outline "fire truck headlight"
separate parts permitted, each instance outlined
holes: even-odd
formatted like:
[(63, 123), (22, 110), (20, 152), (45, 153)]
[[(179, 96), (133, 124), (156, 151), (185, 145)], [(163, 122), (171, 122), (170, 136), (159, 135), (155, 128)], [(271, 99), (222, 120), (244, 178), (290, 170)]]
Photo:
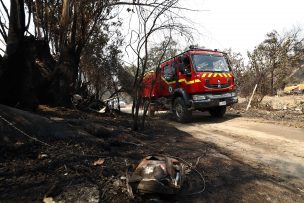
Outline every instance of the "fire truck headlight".
[(204, 100), (206, 99), (206, 96), (202, 95), (194, 95), (192, 96), (193, 100), (193, 101)]
[(231, 95), (233, 97), (237, 96), (236, 92), (232, 92)]

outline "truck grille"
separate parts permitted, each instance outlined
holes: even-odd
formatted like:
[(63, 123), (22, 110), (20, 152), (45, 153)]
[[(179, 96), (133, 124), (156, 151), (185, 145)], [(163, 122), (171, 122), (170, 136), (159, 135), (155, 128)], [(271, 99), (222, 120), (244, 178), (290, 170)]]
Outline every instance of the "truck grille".
[(206, 87), (216, 89), (220, 89), (229, 87), (230, 84), (228, 83), (224, 83), (226, 84), (219, 84), (221, 85), (217, 84), (205, 84)]

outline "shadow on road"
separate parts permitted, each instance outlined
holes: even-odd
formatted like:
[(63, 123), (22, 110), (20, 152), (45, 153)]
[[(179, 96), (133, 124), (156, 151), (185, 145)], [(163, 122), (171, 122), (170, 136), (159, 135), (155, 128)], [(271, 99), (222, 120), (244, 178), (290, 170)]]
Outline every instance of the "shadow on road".
[[(193, 114), (193, 116), (191, 122), (189, 122), (189, 124), (193, 123), (197, 124), (210, 123), (221, 123), (226, 121), (231, 120), (235, 118), (241, 117), (241, 114), (227, 111), (223, 118), (217, 118), (211, 117), (209, 113), (207, 112), (194, 111)], [(153, 117), (150, 119), (155, 119), (157, 120), (162, 119), (164, 120), (175, 121), (173, 113), (172, 113), (168, 111), (166, 112), (159, 112)]]

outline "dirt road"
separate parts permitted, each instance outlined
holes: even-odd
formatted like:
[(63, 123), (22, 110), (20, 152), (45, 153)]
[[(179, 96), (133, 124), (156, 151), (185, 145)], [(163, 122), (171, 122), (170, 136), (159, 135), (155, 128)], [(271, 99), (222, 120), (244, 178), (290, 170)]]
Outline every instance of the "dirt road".
[(175, 127), (190, 134), (194, 137), (202, 140), (206, 142), (214, 143), (232, 156), (256, 168), (257, 167), (267, 172), (288, 180), (304, 183), (304, 128), (296, 128), (278, 125), (261, 121), (256, 119), (232, 116), (227, 115), (226, 119), (215, 121), (210, 119), (209, 115), (196, 114), (194, 117), (194, 122), (190, 124), (179, 124), (172, 122)]

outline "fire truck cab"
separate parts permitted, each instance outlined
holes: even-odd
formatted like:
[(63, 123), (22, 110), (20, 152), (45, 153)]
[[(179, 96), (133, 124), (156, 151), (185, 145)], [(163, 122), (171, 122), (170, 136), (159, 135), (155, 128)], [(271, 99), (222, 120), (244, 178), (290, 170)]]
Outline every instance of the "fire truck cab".
[(222, 117), (226, 111), (226, 106), (228, 106), (238, 102), (235, 84), (234, 76), (225, 53), (215, 50), (202, 49), (190, 47), (190, 49), (164, 62), (157, 68), (155, 72), (149, 72), (145, 74), (144, 79), (143, 97), (145, 101), (151, 101), (151, 105), (152, 105), (172, 110), (177, 120), (181, 122), (187, 122), (191, 120), (193, 110), (208, 111), (213, 117)]

